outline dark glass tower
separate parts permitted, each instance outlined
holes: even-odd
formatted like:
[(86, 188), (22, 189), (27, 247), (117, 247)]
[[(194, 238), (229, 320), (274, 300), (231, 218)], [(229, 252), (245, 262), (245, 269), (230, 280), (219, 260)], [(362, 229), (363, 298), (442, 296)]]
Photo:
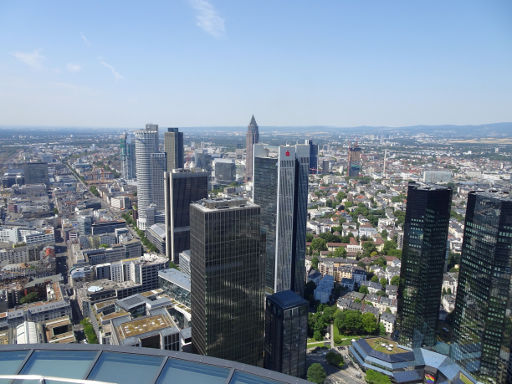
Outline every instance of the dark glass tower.
[(299, 377), (304, 377), (306, 373), (306, 355), (307, 333), (308, 302), (292, 291), (282, 291), (266, 297), (265, 322), (265, 348), (264, 367), (273, 370)]
[(308, 144), (310, 148), (309, 174), (318, 174), (318, 146), (317, 144), (313, 144), (313, 140), (305, 140), (305, 144)]
[(254, 145), (254, 181), (253, 198), (254, 202), (262, 207), (262, 229), (266, 236), (266, 266), (265, 279), (267, 293), (273, 293), (285, 290), (292, 290), (302, 296), (305, 282), (305, 254), (309, 161), (309, 145), (270, 147), (262, 144)]
[(165, 221), (167, 233), (166, 236), (166, 254), (169, 259), (178, 265), (179, 261), (179, 253), (190, 248), (190, 203), (200, 200), (207, 197), (208, 177), (207, 173), (198, 169), (193, 170), (175, 169), (165, 174)]
[(135, 142), (133, 134), (125, 133), (121, 136), (120, 150), (122, 177), (126, 179), (136, 179), (136, 163), (135, 146)]
[(497, 382), (510, 383), (505, 379), (510, 357), (510, 345), (512, 341), (512, 293), (512, 199), (507, 195), (499, 193), (470, 192), (468, 196), (462, 252), (455, 310), (454, 324), (453, 357), (471, 373), (498, 379)]
[(263, 241), (260, 229), (260, 207), (240, 198), (211, 200), (205, 199), (190, 205), (191, 267), (191, 307), (193, 315), (192, 330), (192, 343), (198, 353), (254, 365), (263, 366), (264, 323), (264, 291), (263, 276), (264, 268)]
[(164, 135), (164, 150), (167, 156), (167, 169), (169, 172), (174, 169), (184, 168), (184, 151), (183, 132), (179, 132), (179, 128), (168, 128)]
[(397, 334), (398, 341), (402, 344), (410, 347), (431, 346), (435, 343), (446, 251), (446, 247), (450, 214), (452, 190), (448, 188), (439, 186), (410, 182), (408, 189), (400, 279), (398, 291)]
[(362, 166), (361, 161), (362, 150), (357, 143), (349, 146), (348, 153), (348, 177), (359, 177), (361, 170)]
[(251, 181), (253, 177), (253, 145), (259, 143), (259, 128), (253, 115), (252, 117), (246, 134), (246, 181)]

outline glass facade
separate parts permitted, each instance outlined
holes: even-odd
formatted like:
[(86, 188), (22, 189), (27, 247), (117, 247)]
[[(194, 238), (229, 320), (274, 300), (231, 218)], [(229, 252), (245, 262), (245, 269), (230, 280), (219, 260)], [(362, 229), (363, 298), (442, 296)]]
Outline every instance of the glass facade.
[(266, 268), (265, 279), (267, 292), (272, 293), (290, 289), (302, 295), (305, 282), (305, 238), (306, 230), (309, 163), (309, 145), (300, 145), (271, 148), (264, 145), (254, 145), (254, 189), (253, 198), (254, 202), (262, 207), (262, 229), (267, 237), (266, 256)]
[(264, 367), (290, 375), (300, 377), (304, 377), (306, 373), (306, 354), (307, 334), (308, 302), (292, 291), (283, 291), (266, 297), (265, 322), (265, 348)]
[(260, 207), (241, 199), (221, 199), (219, 200), (205, 200), (191, 205), (190, 217), (191, 223), (191, 303), (193, 316), (192, 333), (192, 342), (198, 353), (255, 365), (263, 366), (263, 315), (264, 291), (263, 287), (264, 259), (260, 229)]
[(309, 158), (310, 156), (309, 165), (309, 173), (312, 174), (318, 174), (318, 144), (313, 144), (313, 140), (306, 140), (305, 143), (309, 145), (310, 149), (310, 151)]
[(166, 252), (170, 260), (177, 264), (179, 263), (179, 253), (190, 248), (190, 203), (200, 200), (207, 197), (208, 179), (207, 173), (202, 171), (178, 169), (167, 173), (165, 177), (165, 210), (167, 234), (166, 241)]
[(453, 357), (470, 372), (480, 375), (498, 379), (498, 382), (506, 382), (507, 370), (510, 358), (510, 344), (512, 340), (512, 305), (511, 301), (512, 255), (512, 201), (509, 197), (496, 193), (469, 192), (468, 199), (455, 311)]
[(183, 132), (179, 132), (179, 128), (168, 128), (164, 135), (164, 150), (167, 156), (167, 169), (169, 172), (174, 169), (184, 168), (184, 151)]
[(399, 343), (411, 347), (431, 346), (435, 344), (443, 276), (445, 261), (448, 230), (450, 216), (452, 191), (448, 188), (439, 186), (416, 183), (409, 183), (404, 231), (403, 249), (398, 297), (397, 336)]
[(253, 153), (253, 145), (259, 143), (259, 129), (254, 117), (252, 116), (246, 135), (246, 181), (251, 181), (253, 177), (253, 162), (254, 158)]

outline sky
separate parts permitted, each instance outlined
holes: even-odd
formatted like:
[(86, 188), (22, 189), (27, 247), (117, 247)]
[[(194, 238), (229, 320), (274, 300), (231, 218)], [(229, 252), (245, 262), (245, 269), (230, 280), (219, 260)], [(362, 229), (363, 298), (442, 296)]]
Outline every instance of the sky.
[(512, 0), (296, 0), (264, 1), (260, 0), (74, 1), (0, 0), (0, 126), (141, 127), (150, 122), (166, 126), (245, 126), (253, 113), (261, 126), (356, 126), (363, 125), (396, 126), (423, 124), (475, 124), (512, 121)]

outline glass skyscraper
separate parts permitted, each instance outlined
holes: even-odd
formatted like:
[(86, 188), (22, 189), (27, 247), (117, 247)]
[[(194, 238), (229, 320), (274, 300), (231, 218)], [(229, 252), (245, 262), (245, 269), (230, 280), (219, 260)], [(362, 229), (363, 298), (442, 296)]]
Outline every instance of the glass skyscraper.
[(190, 205), (191, 269), (191, 307), (193, 315), (192, 328), (192, 343), (197, 352), (204, 355), (231, 359), (238, 362), (261, 366), (263, 362), (264, 322), (264, 286), (263, 282), (264, 264), (263, 237), (260, 231), (260, 207), (241, 198), (205, 199)]
[(306, 373), (306, 350), (307, 338), (308, 302), (291, 290), (279, 292), (266, 297), (265, 322), (265, 351), (264, 364), (265, 368), (281, 372), (290, 375), (300, 377), (304, 377)]
[(401, 344), (411, 347), (431, 346), (435, 344), (441, 296), (442, 284), (446, 253), (446, 248), (451, 206), (452, 192), (450, 188), (434, 185), (410, 182), (408, 189), (400, 279), (398, 294), (397, 328), (396, 337)]
[(361, 161), (362, 150), (356, 142), (355, 144), (349, 146), (348, 151), (348, 168), (347, 172), (349, 177), (359, 177), (361, 170), (362, 166)]
[(171, 172), (170, 171), (174, 169), (184, 168), (184, 150), (183, 133), (179, 132), (179, 128), (168, 128), (164, 135), (164, 150), (166, 154), (167, 158), (167, 171)]
[(134, 139), (133, 134), (128, 133), (124, 133), (121, 137), (120, 147), (121, 165), (122, 177), (126, 179), (136, 179), (136, 164), (135, 143)]
[(262, 229), (266, 236), (266, 266), (265, 277), (266, 289), (269, 294), (285, 290), (292, 290), (302, 296), (305, 282), (305, 238), (306, 230), (309, 164), (309, 145), (303, 145), (272, 147), (257, 143), (254, 147), (254, 181), (253, 197), (254, 203), (262, 206)]
[(200, 200), (208, 196), (208, 174), (202, 170), (198, 169), (184, 170), (186, 169), (175, 169), (165, 174), (165, 209), (166, 239), (166, 253), (168, 258), (175, 263), (179, 264), (179, 256), (180, 252), (190, 249), (190, 203)]
[(310, 148), (310, 153), (309, 172), (311, 174), (318, 174), (318, 144), (313, 144), (313, 140), (305, 140), (305, 144), (308, 144)]
[(253, 145), (259, 143), (259, 128), (253, 115), (252, 117), (246, 134), (246, 181), (251, 181), (253, 177)]
[(512, 339), (512, 283), (512, 200), (507, 194), (487, 192), (470, 192), (468, 196), (463, 243), (455, 309), (454, 326), (453, 357), (471, 373), (495, 379), (501, 383), (510, 383), (510, 374), (507, 381), (507, 370), (510, 359), (510, 350)]

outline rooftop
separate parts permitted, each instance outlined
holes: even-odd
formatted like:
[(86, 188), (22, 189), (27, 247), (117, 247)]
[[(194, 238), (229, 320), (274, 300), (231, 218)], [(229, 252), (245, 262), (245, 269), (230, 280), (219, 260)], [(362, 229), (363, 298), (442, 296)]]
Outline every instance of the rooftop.
[(166, 328), (174, 326), (168, 318), (162, 315), (156, 315), (154, 316), (146, 317), (121, 324), (118, 328), (120, 336), (123, 339), (143, 334), (149, 332)]

